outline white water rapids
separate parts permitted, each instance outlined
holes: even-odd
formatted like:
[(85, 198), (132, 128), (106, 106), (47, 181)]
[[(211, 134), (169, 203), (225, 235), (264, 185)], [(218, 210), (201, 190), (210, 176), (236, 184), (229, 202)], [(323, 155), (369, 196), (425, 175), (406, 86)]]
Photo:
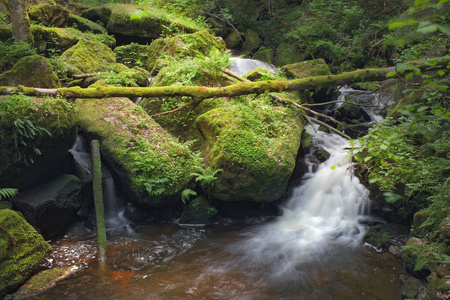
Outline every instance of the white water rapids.
[(321, 258), (327, 251), (336, 246), (355, 246), (359, 244), (365, 233), (365, 228), (360, 222), (369, 207), (368, 191), (351, 172), (351, 164), (343, 148), (348, 146), (347, 141), (338, 135), (321, 132), (316, 132), (314, 138), (313, 143), (321, 146), (330, 153), (330, 157), (323, 163), (319, 165), (316, 172), (307, 174), (301, 186), (295, 188), (290, 198), (283, 208), (283, 214), (277, 220), (260, 228), (250, 236), (241, 249), (245, 252), (244, 260), (253, 264), (262, 264), (271, 270), (271, 276), (278, 277), (284, 277), (292, 272), (301, 268), (303, 264)]

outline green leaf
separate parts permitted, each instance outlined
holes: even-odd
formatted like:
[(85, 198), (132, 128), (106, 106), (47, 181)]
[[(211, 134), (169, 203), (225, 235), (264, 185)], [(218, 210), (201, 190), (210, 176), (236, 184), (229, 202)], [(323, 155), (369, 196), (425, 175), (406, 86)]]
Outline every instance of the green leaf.
[(385, 150), (388, 148), (385, 144), (381, 144), (380, 147), (380, 149)]
[(407, 70), (409, 69), (407, 65), (406, 64), (398, 63), (396, 66), (397, 71), (401, 73), (402, 73)]
[(354, 158), (357, 162), (362, 162), (363, 160), (363, 158), (359, 155), (356, 154), (353, 156)]
[(445, 34), (450, 35), (450, 25), (437, 25), (438, 29), (443, 33)]
[(417, 29), (417, 32), (425, 34), (431, 33), (437, 31), (439, 29), (438, 25), (434, 24), (426, 26), (425, 26)]
[(397, 73), (398, 72), (394, 70), (394, 71), (389, 72), (386, 74), (386, 78), (390, 78), (396, 75)]
[(373, 158), (373, 156), (367, 156), (364, 158), (364, 162), (366, 162)]

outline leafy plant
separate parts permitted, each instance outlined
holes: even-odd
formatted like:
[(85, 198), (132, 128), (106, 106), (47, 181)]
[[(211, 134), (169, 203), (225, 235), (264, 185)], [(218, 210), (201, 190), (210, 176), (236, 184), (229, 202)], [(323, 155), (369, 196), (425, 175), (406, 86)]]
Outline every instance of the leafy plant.
[(25, 56), (36, 55), (36, 52), (33, 48), (31, 44), (25, 43), (15, 43), (11, 40), (4, 42), (0, 40), (0, 71), (4, 70), (9, 69), (19, 60)]
[(18, 190), (13, 188), (0, 188), (0, 200), (5, 199), (11, 198), (17, 195), (18, 194)]
[(195, 177), (196, 182), (200, 182), (202, 189), (207, 191), (208, 197), (208, 199), (210, 202), (211, 188), (214, 187), (215, 183), (218, 178), (216, 176), (218, 172), (222, 172), (224, 170), (220, 169), (216, 169), (214, 170), (210, 168), (205, 169), (199, 166), (195, 166), (195, 168), (200, 172), (195, 172), (190, 175)]
[(186, 204), (190, 201), (190, 197), (193, 196), (197, 196), (197, 192), (194, 191), (190, 189), (184, 189), (182, 192), (181, 199), (184, 204)]

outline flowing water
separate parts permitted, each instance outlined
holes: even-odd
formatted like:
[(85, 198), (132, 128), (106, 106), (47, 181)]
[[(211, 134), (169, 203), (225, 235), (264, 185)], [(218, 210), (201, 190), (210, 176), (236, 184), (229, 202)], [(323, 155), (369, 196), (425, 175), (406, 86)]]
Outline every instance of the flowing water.
[(351, 173), (349, 162), (342, 150), (347, 143), (338, 136), (317, 132), (313, 142), (324, 147), (331, 155), (327, 161), (319, 165), (316, 171), (307, 174), (301, 186), (294, 189), (291, 196), (282, 209), (282, 215), (275, 218), (250, 218), (242, 220), (220, 219), (213, 225), (203, 228), (180, 228), (174, 223), (140, 226), (134, 235), (117, 235), (109, 238), (108, 249), (108, 269), (104, 270), (98, 266), (96, 245), (93, 237), (68, 237), (51, 243), (55, 250), (47, 266), (78, 266), (78, 272), (45, 292), (29, 299), (256, 299), (381, 299), (385, 300), (400, 299), (400, 276), (402, 269), (400, 262), (387, 253), (380, 254), (362, 245), (361, 239), (366, 229), (362, 221), (367, 220), (368, 204), (367, 191)]
[(278, 73), (279, 70), (276, 67), (269, 63), (253, 59), (247, 59), (236, 57), (231, 57), (230, 60), (230, 66), (227, 68), (240, 75), (244, 75), (249, 72), (257, 68), (264, 68), (274, 73)]

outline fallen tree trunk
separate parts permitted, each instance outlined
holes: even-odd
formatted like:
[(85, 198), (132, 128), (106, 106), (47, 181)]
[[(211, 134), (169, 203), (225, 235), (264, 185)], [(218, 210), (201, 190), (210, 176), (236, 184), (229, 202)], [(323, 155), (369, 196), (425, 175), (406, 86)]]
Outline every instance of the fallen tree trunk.
[(108, 87), (86, 88), (75, 87), (52, 89), (44, 89), (20, 86), (16, 87), (0, 87), (0, 94), (5, 94), (19, 92), (31, 96), (54, 95), (61, 95), (67, 98), (96, 98), (119, 97), (164, 97), (185, 96), (192, 97), (196, 99), (202, 99), (218, 97), (232, 97), (241, 95), (256, 94), (265, 94), (271, 92), (288, 92), (320, 88), (327, 88), (331, 86), (351, 84), (357, 82), (384, 80), (388, 72), (395, 70), (395, 68), (383, 68), (379, 69), (365, 69), (342, 73), (337, 75), (319, 76), (300, 79), (281, 81), (274, 81), (244, 82), (224, 87), (182, 86), (144, 87)]

